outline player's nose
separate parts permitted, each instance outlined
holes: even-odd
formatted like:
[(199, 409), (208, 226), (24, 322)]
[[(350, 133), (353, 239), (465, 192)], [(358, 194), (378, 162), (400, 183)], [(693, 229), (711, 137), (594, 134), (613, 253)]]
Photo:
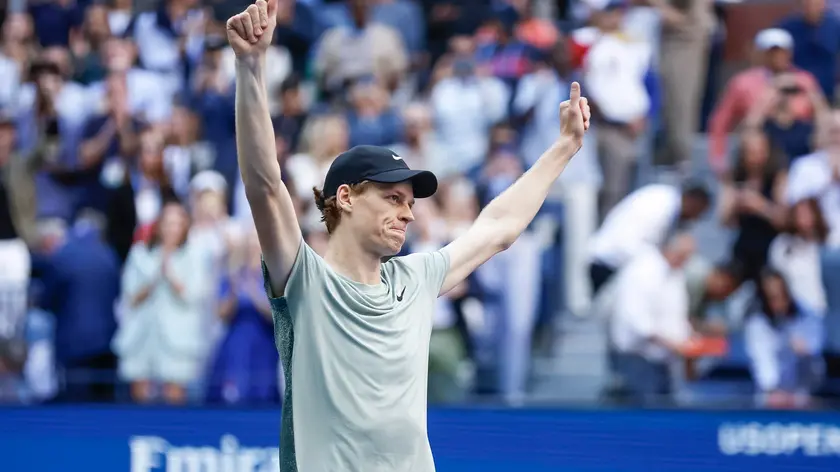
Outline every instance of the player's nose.
[(415, 218), (413, 213), (410, 207), (406, 206), (405, 206), (401, 213), (400, 218), (400, 220), (405, 221), (403, 222), (409, 223), (415, 220)]

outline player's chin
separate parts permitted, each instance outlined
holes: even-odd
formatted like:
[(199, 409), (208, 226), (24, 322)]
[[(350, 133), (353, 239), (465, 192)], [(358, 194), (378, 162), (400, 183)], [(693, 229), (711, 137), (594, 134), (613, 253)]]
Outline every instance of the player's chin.
[(392, 256), (397, 254), (401, 251), (403, 246), (405, 243), (405, 232), (391, 231), (388, 235), (384, 242), (384, 245), (388, 252), (387, 256)]

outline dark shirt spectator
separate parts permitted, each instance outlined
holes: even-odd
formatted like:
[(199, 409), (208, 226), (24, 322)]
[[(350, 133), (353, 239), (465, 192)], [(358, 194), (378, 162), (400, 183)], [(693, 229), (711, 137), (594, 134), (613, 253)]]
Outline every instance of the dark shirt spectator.
[(106, 400), (112, 396), (105, 384), (113, 383), (113, 379), (91, 378), (92, 370), (112, 370), (116, 365), (110, 350), (110, 343), (116, 329), (114, 306), (119, 293), (120, 267), (117, 255), (101, 238), (99, 229), (85, 223), (79, 224), (65, 236), (58, 230), (44, 238), (43, 252), (33, 257), (33, 271), (44, 283), (44, 306), (57, 317), (55, 348), (57, 364), (67, 370), (67, 393), (70, 400)]
[(815, 76), (826, 97), (832, 101), (834, 97), (838, 66), (838, 54), (840, 54), (840, 19), (833, 12), (825, 11), (819, 17), (803, 14), (797, 14), (783, 21), (779, 26), (788, 31), (794, 39), (794, 50), (793, 61), (795, 65), (809, 72)]

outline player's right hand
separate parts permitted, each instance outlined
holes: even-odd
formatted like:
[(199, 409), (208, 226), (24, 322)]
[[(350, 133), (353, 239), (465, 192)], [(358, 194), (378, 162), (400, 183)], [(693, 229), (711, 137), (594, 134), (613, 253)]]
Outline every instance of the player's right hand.
[(258, 0), (253, 4), (248, 6), (245, 11), (230, 18), (226, 24), (227, 38), (237, 57), (243, 57), (256, 56), (264, 53), (270, 45), (276, 24), (277, 8), (277, 0)]

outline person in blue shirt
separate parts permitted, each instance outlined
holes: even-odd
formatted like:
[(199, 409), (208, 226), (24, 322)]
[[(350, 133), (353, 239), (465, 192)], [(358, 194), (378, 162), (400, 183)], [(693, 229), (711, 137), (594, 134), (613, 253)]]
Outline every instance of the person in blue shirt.
[(227, 325), (227, 332), (218, 349), (212, 366), (207, 393), (207, 401), (213, 403), (242, 404), (255, 404), (278, 403), (280, 399), (279, 379), (277, 373), (279, 358), (275, 345), (271, 309), (263, 290), (259, 241), (256, 237), (256, 231), (252, 230), (246, 239), (245, 245), (246, 259), (243, 266), (233, 271), (221, 281), (221, 302), (218, 309), (218, 315)]
[(793, 60), (795, 65), (811, 73), (816, 77), (824, 93), (831, 103), (834, 99), (840, 49), (840, 18), (827, 8), (825, 0), (802, 0), (802, 11), (785, 19), (778, 26), (788, 31), (794, 39), (794, 51)]
[(41, 225), (41, 243), (38, 251), (33, 256), (33, 271), (43, 284), (43, 308), (55, 315), (55, 347), (56, 363), (63, 374), (64, 389), (60, 394), (61, 399), (72, 402), (88, 401), (105, 402), (113, 401), (116, 360), (109, 346), (116, 329), (114, 304), (119, 292), (120, 270), (118, 254), (105, 242), (103, 235), (105, 223), (99, 214), (85, 210), (80, 213), (73, 227), (66, 230), (59, 221), (45, 222)]
[(786, 281), (780, 272), (766, 268), (759, 277), (757, 303), (746, 319), (744, 332), (748, 357), (760, 404), (778, 407), (803, 406), (807, 403), (810, 392), (818, 386), (822, 370), (821, 356), (824, 339), (823, 320), (811, 307), (799, 300), (795, 300)]

